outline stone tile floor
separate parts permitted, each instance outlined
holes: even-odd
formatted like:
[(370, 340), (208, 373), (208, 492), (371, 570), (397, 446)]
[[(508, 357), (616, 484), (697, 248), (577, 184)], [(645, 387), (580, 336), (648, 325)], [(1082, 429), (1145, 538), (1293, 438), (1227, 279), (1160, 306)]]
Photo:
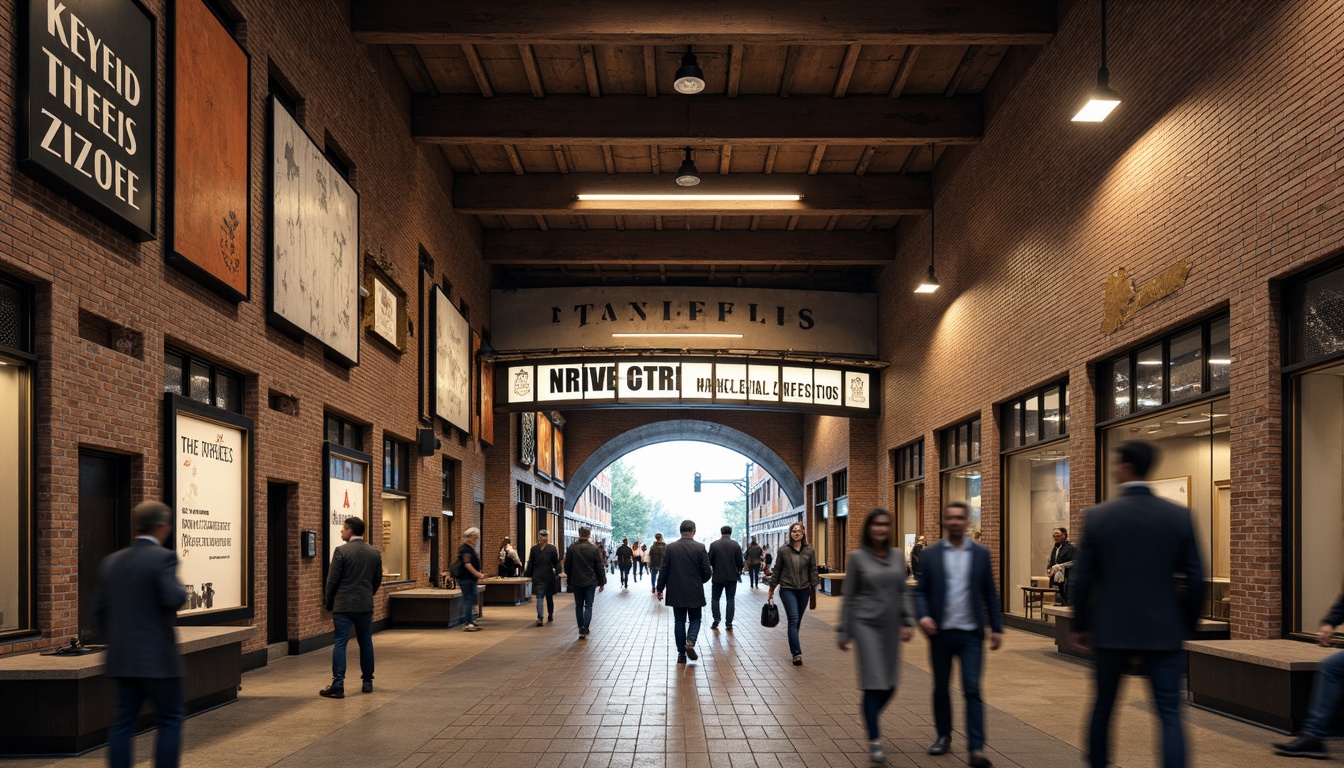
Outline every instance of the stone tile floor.
[[(537, 629), (532, 606), (487, 608), (479, 634), (450, 630), (398, 630), (375, 634), (378, 662), (374, 694), (358, 694), (357, 652), (351, 644), (349, 692), (344, 700), (320, 699), (316, 692), (329, 682), (329, 650), (285, 658), (245, 675), (238, 702), (190, 719), (185, 727), (184, 766), (365, 766), (535, 768), (765, 768), (868, 766), (852, 656), (836, 649), (832, 635), (839, 600), (823, 596), (803, 624), (804, 667), (791, 666), (783, 627), (765, 630), (758, 622), (765, 591), (740, 587), (734, 633), (709, 631), (709, 608), (698, 644), (700, 661), (677, 666), (671, 639), (671, 611), (653, 600), (647, 579), (622, 592), (618, 585), (597, 596), (591, 638), (578, 641), (570, 597), (558, 598), (556, 622)], [(997, 767), (1052, 768), (1078, 765), (1091, 692), (1088, 667), (1055, 655), (1052, 640), (1010, 630), (1003, 650), (988, 656), (985, 683), (989, 755)], [(905, 647), (901, 688), (883, 716), (889, 766), (965, 766), (960, 700), (954, 696), (957, 730), (952, 754), (936, 759), (923, 752), (933, 738), (926, 642), (918, 637)], [(1266, 749), (1276, 734), (1202, 711), (1186, 709), (1194, 765), (1261, 768), (1281, 762)], [(1130, 681), (1117, 708), (1117, 765), (1138, 768), (1156, 765), (1155, 725), (1146, 687)], [(13, 768), (103, 765), (106, 750), (96, 750), (76, 759), (6, 761)], [(140, 736), (135, 753), (148, 766), (152, 735)]]

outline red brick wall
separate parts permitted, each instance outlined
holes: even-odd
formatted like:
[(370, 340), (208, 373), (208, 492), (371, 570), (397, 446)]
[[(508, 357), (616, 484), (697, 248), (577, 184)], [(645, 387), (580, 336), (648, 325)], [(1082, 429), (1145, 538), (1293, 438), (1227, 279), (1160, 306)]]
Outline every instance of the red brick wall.
[[(489, 277), (479, 258), (479, 233), (450, 211), (449, 178), (438, 151), (413, 144), (404, 119), (405, 93), (388, 93), (392, 63), (384, 55), (371, 55), (353, 41), (341, 6), (322, 0), (298, 0), (283, 3), (237, 0), (251, 63), (251, 301), (236, 305), (222, 300), (164, 263), (163, 240), (135, 245), (17, 170), (12, 160), (0, 164), (0, 270), (37, 285), (38, 404), (37, 585), (39, 636), (0, 643), (0, 654), (29, 650), (69, 639), (77, 630), (78, 448), (91, 448), (134, 457), (133, 499), (161, 498), (163, 363), (164, 344), (179, 346), (247, 376), (245, 414), (255, 419), (255, 624), (261, 628), (246, 650), (264, 645), (268, 556), (288, 557), (291, 640), (330, 632), (330, 620), (321, 608), (321, 558), (297, 558), (299, 530), (322, 530), (322, 452), (324, 407), (367, 425), (365, 448), (374, 454), (372, 519), (380, 521), (383, 434), (414, 439), (418, 424), (416, 342), (427, 329), (417, 323), (409, 352), (398, 357), (365, 337), (359, 366), (349, 371), (326, 361), (316, 341), (296, 343), (266, 325), (268, 73), (273, 69), (296, 88), (303, 101), (301, 124), (321, 144), (328, 133), (353, 163), (360, 202), (360, 251), (384, 252), (396, 265), (396, 278), (414, 301), (419, 248), (435, 257), (436, 279), (451, 281), (453, 302), (467, 301), (474, 329), (487, 317)], [(420, 460), (411, 452), (411, 573), (424, 582), (428, 552), (418, 533), (420, 516), (439, 513), (440, 456)], [(142, 360), (82, 340), (77, 333), (81, 308), (145, 334)], [(158, 21), (158, 234), (164, 233), (167, 15), (164, 0), (147, 0)], [(297, 483), (287, 552), (266, 551), (267, 482)], [(17, 35), (14, 13), (0, 14), (0, 109), (14, 115)], [(462, 460), (466, 497), (484, 493), (484, 455), (475, 442), (445, 436), (442, 453)], [(290, 417), (267, 407), (270, 389), (299, 398), (299, 416)], [(0, 122), (0, 157), (15, 158), (17, 124), (7, 119)], [(386, 597), (381, 598), (376, 617), (386, 615)], [(378, 542), (381, 528), (375, 523), (369, 535)]]

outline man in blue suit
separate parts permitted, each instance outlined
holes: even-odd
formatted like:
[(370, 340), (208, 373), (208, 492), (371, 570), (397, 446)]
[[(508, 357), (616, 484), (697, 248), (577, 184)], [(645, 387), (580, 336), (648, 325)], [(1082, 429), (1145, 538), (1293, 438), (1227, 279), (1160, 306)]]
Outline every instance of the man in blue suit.
[(109, 733), (109, 763), (112, 768), (128, 768), (132, 763), (132, 740), (142, 703), (148, 698), (154, 705), (158, 728), (154, 765), (158, 768), (175, 768), (179, 763), (184, 706), (183, 671), (174, 629), (177, 612), (186, 600), (186, 591), (176, 578), (178, 562), (175, 552), (162, 546), (169, 533), (171, 510), (162, 502), (146, 501), (132, 509), (132, 522), (136, 537), (130, 545), (107, 557), (101, 564), (94, 609), (98, 629), (108, 646), (105, 674), (116, 682), (116, 712)]
[(968, 742), (968, 764), (974, 768), (991, 768), (992, 762), (984, 755), (985, 735), (981, 679), (986, 618), (991, 628), (990, 647), (995, 651), (1001, 646), (1003, 631), (1001, 607), (988, 550), (965, 536), (969, 523), (969, 506), (963, 502), (955, 501), (947, 505), (942, 519), (946, 537), (921, 551), (915, 596), (920, 627), (929, 638), (934, 681), (933, 701), (937, 738), (927, 751), (931, 755), (943, 755), (949, 751), (952, 728), (952, 715), (949, 685), (953, 658), (960, 658), (963, 694), (965, 698)]
[(1191, 634), (1200, 615), (1205, 589), (1204, 574), (1190, 510), (1155, 496), (1144, 481), (1157, 458), (1156, 448), (1146, 442), (1132, 441), (1118, 445), (1111, 465), (1121, 495), (1087, 510), (1077, 566), (1073, 569), (1074, 645), (1078, 650), (1095, 656), (1096, 698), (1089, 731), (1089, 761), (1094, 768), (1107, 766), (1110, 720), (1121, 677), (1130, 660), (1137, 657), (1152, 685), (1162, 731), (1162, 763), (1165, 768), (1185, 768), (1186, 751), (1181, 722), (1180, 681), (1184, 670), (1183, 641)]

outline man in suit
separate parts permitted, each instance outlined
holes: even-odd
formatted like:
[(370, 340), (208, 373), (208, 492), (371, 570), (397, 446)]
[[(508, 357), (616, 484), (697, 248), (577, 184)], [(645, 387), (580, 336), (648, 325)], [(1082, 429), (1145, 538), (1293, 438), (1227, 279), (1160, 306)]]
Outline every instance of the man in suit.
[(1074, 645), (1079, 651), (1095, 655), (1096, 700), (1089, 730), (1089, 761), (1094, 768), (1107, 766), (1110, 720), (1121, 677), (1131, 659), (1137, 657), (1151, 683), (1162, 729), (1163, 768), (1185, 768), (1186, 752), (1181, 721), (1181, 676), (1184, 670), (1182, 643), (1195, 627), (1204, 598), (1204, 574), (1190, 510), (1155, 496), (1144, 481), (1158, 456), (1152, 444), (1134, 440), (1117, 446), (1112, 462), (1112, 475), (1121, 494), (1086, 511), (1079, 562), (1073, 569)]
[(557, 548), (549, 542), (548, 530), (541, 530), (538, 535), (538, 543), (531, 548), (525, 569), (525, 575), (532, 579), (533, 593), (536, 599), (537, 616), (536, 627), (543, 626), (543, 597), (547, 611), (546, 620), (553, 622), (554, 606), (553, 597), (558, 587), (560, 571), (560, 558)]
[(569, 589), (574, 595), (574, 602), (579, 635), (579, 639), (585, 639), (589, 633), (595, 594), (604, 590), (606, 581), (606, 571), (603, 565), (601, 550), (589, 540), (591, 529), (585, 526), (578, 529), (579, 539), (568, 547), (565, 555), (564, 572), (568, 574)]
[[(713, 620), (711, 630), (717, 630), (722, 618), (726, 618), (726, 630), (732, 632), (735, 609), (735, 592), (744, 563), (744, 556), (740, 545), (731, 538), (732, 528), (726, 525), (721, 528), (721, 538), (710, 544), (709, 557), (713, 574), (711, 605)], [(721, 618), (719, 603), (721, 596), (726, 593), (726, 614)]]
[(176, 575), (178, 560), (174, 550), (162, 546), (170, 532), (171, 509), (158, 501), (145, 501), (132, 509), (132, 522), (136, 536), (130, 545), (107, 557), (101, 564), (94, 608), (95, 621), (108, 646), (105, 674), (116, 686), (115, 716), (108, 734), (109, 746), (108, 761), (111, 768), (128, 768), (132, 763), (132, 741), (142, 703), (147, 699), (153, 703), (158, 728), (154, 763), (157, 768), (174, 768), (179, 764), (184, 707), (183, 670), (174, 629), (177, 612), (188, 598)]
[(381, 585), (382, 571), (381, 553), (363, 539), (365, 520), (351, 516), (344, 521), (340, 536), (346, 543), (336, 548), (329, 566), (324, 593), (324, 607), (333, 614), (335, 633), (332, 662), (333, 683), (319, 692), (320, 696), (339, 699), (344, 697), (344, 682), (347, 664), (346, 651), (352, 627), (358, 641), (363, 693), (372, 693), (374, 674), (374, 650), (372, 642), (371, 627), (374, 606), (373, 595)]
[(1076, 549), (1072, 543), (1068, 541), (1067, 529), (1060, 527), (1051, 532), (1055, 542), (1047, 564), (1047, 574), (1050, 578), (1050, 584), (1058, 589), (1056, 604), (1061, 607), (1070, 605), (1069, 583), (1070, 573), (1076, 561)]
[[(1331, 719), (1344, 691), (1344, 651), (1337, 651), (1321, 662), (1313, 682), (1311, 703), (1299, 737), (1290, 742), (1272, 744), (1276, 754), (1293, 757), (1329, 758), (1324, 742), (1329, 735)], [(1323, 647), (1330, 647), (1335, 631), (1344, 625), (1344, 593), (1341, 593), (1324, 619), (1316, 637), (1317, 644)]]
[(694, 539), (696, 528), (694, 521), (684, 519), (680, 526), (681, 538), (666, 547), (655, 596), (662, 602), (667, 591), (666, 604), (674, 610), (674, 640), (678, 653), (677, 663), (684, 664), (688, 659), (695, 660), (699, 657), (694, 646), (701, 624), (702, 609), (705, 604), (703, 585), (713, 574), (706, 549)]
[(949, 751), (952, 728), (952, 715), (949, 685), (953, 658), (960, 658), (962, 686), (966, 707), (968, 746), (968, 764), (974, 768), (990, 768), (992, 763), (984, 754), (985, 734), (981, 681), (986, 617), (991, 628), (990, 647), (995, 651), (1001, 646), (1003, 629), (1001, 608), (988, 549), (966, 537), (969, 521), (969, 506), (963, 502), (955, 501), (947, 505), (942, 519), (946, 537), (921, 551), (915, 594), (920, 627), (929, 638), (934, 681), (933, 701), (937, 738), (927, 751), (931, 755), (943, 755)]

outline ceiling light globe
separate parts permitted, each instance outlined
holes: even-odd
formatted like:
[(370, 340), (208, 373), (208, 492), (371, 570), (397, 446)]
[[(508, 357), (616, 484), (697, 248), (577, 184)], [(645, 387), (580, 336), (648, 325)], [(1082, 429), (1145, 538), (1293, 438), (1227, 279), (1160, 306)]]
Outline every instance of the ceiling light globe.
[(700, 73), (699, 68), (694, 68), (694, 72), (686, 72), (687, 68), (684, 67), (678, 70), (677, 77), (674, 83), (674, 89), (679, 93), (686, 95), (692, 95), (702, 92), (705, 88), (705, 83)]
[(675, 180), (677, 185), (684, 187), (693, 187), (700, 184), (700, 177), (692, 172), (693, 173), (679, 173)]

